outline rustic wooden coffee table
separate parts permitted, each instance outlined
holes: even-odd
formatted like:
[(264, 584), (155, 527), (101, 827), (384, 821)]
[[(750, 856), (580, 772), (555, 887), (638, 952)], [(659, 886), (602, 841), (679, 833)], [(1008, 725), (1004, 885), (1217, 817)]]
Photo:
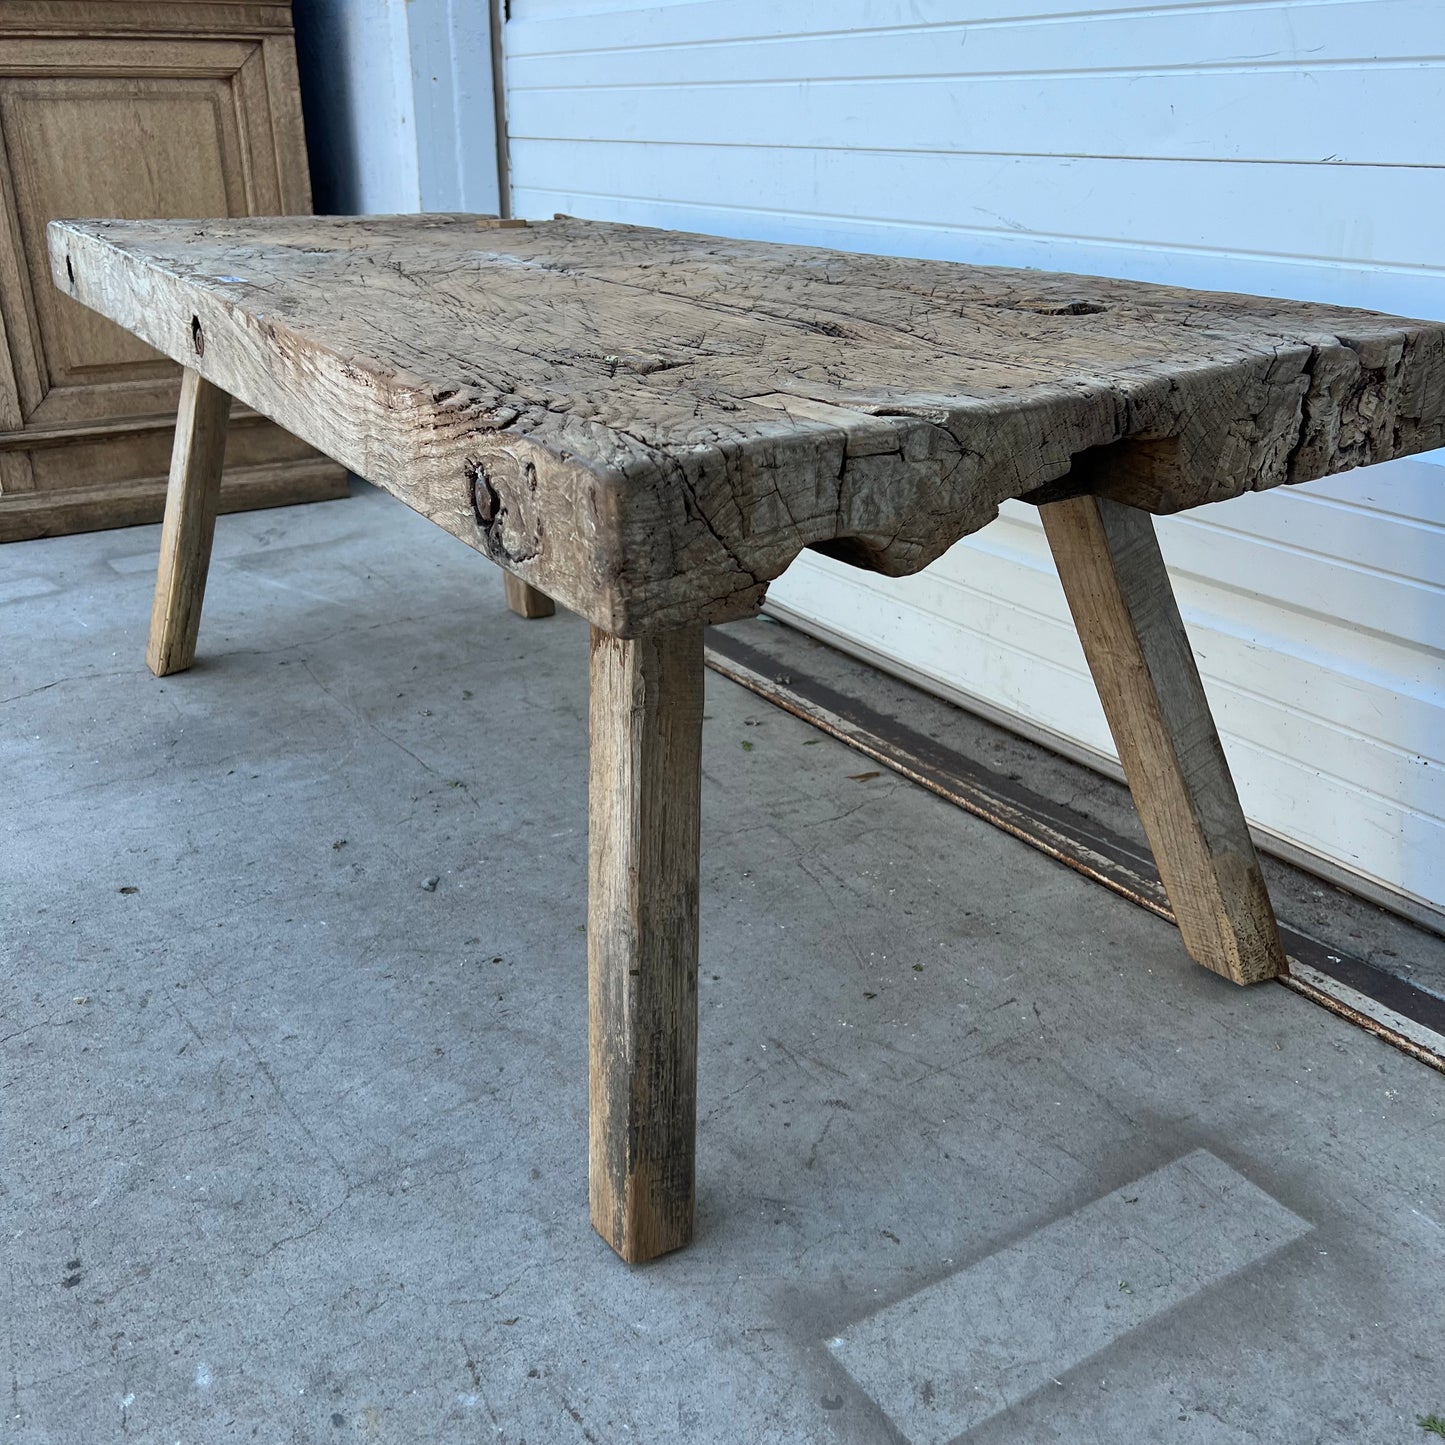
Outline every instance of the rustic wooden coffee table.
[(588, 954), (591, 1069), (590, 1194), (593, 1225), (627, 1261), (645, 1260), (689, 1241), (694, 1197), (702, 626), (755, 614), (772, 579), (806, 546), (887, 575), (913, 573), (990, 520), (1007, 497), (1037, 503), (1140, 812), (1189, 953), (1239, 984), (1271, 977), (1285, 968), (1271, 907), (1148, 518), (1445, 444), (1445, 326), (1354, 311), (1081, 277), (861, 256), (572, 220), (527, 224), (464, 216), (192, 222), (54, 222), (49, 231), (57, 286), (181, 363), (185, 371), (147, 661), (162, 676), (192, 664), (214, 523), (226, 414), (234, 396), (413, 507), (508, 570), (508, 601), (529, 617), (560, 601), (592, 623)]

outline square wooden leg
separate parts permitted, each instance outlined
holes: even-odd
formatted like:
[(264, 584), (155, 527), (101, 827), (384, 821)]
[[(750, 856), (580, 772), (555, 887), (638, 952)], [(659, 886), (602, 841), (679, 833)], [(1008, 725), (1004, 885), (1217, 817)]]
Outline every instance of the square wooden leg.
[(184, 372), (164, 515), (160, 557), (146, 658), (151, 671), (160, 677), (189, 668), (193, 663), (215, 526), (231, 397), (188, 368)]
[(555, 604), (549, 596), (509, 572), (504, 572), (505, 599), (509, 609), (522, 618), (531, 619), (552, 616), (555, 611)]
[(628, 1263), (645, 1261), (689, 1243), (693, 1228), (696, 1094), (699, 837), (703, 689), (702, 630), (690, 628), (625, 641), (593, 629), (591, 655), (588, 961), (589, 969), (590, 1118), (589, 1171), (591, 1219), (598, 1232)]
[(1045, 505), (1039, 508), (1057, 567), (1126, 775), (1187, 950), (1196, 961), (1238, 983), (1256, 982), (1285, 972), (1286, 964), (1271, 903), (1147, 512), (1088, 495)]

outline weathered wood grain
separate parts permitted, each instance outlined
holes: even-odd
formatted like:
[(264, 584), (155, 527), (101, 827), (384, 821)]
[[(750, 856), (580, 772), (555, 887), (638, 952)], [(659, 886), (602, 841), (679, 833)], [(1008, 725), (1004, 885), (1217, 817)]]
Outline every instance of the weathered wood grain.
[(158, 677), (185, 670), (193, 664), (214, 533), (231, 396), (190, 370), (185, 370), (183, 377), (146, 658), (150, 670)]
[[(467, 216), (178, 223), (54, 222), (49, 237), (55, 283), (396, 495), (596, 625), (618, 636), (746, 615), (759, 607), (767, 585), (807, 545), (891, 575), (915, 571), (992, 518), (1004, 498), (1093, 490), (1163, 513), (1445, 444), (1445, 326), (1351, 310), (1080, 277), (863, 256), (571, 220), (509, 227)], [(191, 351), (192, 320), (208, 337), (204, 357)]]
[(504, 572), (505, 597), (508, 608), (515, 614), (526, 619), (536, 619), (555, 615), (555, 606), (552, 600), (544, 593), (524, 582), (510, 572)]
[(1186, 948), (1194, 960), (1240, 984), (1261, 981), (1287, 971), (1270, 900), (1148, 514), (1104, 498), (1082, 497), (1042, 506), (1041, 515), (1064, 589), (1139, 813)]
[(591, 655), (589, 873), (590, 1204), (593, 1226), (625, 1260), (639, 1263), (688, 1243), (692, 1233), (695, 1147), (700, 783), (703, 692), (702, 629), (693, 627), (627, 641), (593, 630)]

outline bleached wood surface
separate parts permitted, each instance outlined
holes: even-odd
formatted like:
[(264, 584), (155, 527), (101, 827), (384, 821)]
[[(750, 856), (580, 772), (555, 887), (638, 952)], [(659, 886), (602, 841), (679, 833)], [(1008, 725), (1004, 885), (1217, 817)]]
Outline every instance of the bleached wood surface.
[(1195, 960), (1237, 983), (1255, 983), (1287, 972), (1286, 960), (1265, 883), (1149, 518), (1138, 510), (1095, 498), (1080, 497), (1042, 507), (1042, 516), (1059, 574), (1149, 842), (1185, 945)]
[(914, 572), (993, 517), (1003, 499), (1090, 489), (1162, 513), (1431, 448), (1445, 443), (1445, 327), (1356, 311), (1091, 278), (864, 256), (567, 219), (516, 227), (469, 216), (52, 223), (52, 272), (60, 287), (398, 496), (544, 592), (618, 636), (750, 614), (769, 582), (807, 545), (890, 575)]
[(183, 374), (161, 541), (160, 557), (146, 656), (151, 671), (160, 678), (189, 668), (194, 662), (220, 492), (231, 396), (188, 369)]
[(587, 950), (589, 987), (589, 1199), (593, 1227), (629, 1262), (645, 1261), (688, 1243), (694, 1220), (702, 721), (704, 700), (702, 631), (684, 627), (659, 636), (626, 641), (593, 631), (591, 652)]

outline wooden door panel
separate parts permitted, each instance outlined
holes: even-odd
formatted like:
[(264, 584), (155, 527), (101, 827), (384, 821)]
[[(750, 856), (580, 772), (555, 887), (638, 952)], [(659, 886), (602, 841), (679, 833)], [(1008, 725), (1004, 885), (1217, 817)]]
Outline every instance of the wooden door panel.
[(47, 221), (64, 216), (232, 216), (275, 212), (281, 195), (262, 42), (167, 39), (149, 45), (132, 40), (59, 40), (46, 38), (7, 42), (0, 54), (0, 198), (7, 214), (0, 225), (0, 284), (20, 426), (47, 430), (174, 411), (178, 386), (178, 369), (127, 334), (63, 296), (50, 282), (44, 237)]
[[(68, 216), (230, 216), (307, 213), (310, 198), (289, 5), (234, 0), (0, 0), (0, 541), (159, 520), (179, 386), (179, 368), (59, 292), (50, 282), (44, 235), (48, 220)], [(343, 471), (270, 423), (234, 407), (222, 489), (222, 510), (329, 498), (346, 492)]]
[(242, 174), (233, 95), (224, 79), (148, 80), (105, 78), (0, 81), (0, 119), (13, 178), (22, 251), (39, 326), (46, 396), (31, 401), (26, 420), (40, 420), (40, 410), (72, 420), (77, 410), (61, 392), (107, 382), (102, 411), (130, 410), (112, 388), (115, 382), (174, 376), (173, 366), (119, 328), (67, 298), (51, 283), (45, 250), (45, 227), (50, 218), (70, 216), (244, 215), (244, 199), (237, 181), (230, 196), (225, 178)]

